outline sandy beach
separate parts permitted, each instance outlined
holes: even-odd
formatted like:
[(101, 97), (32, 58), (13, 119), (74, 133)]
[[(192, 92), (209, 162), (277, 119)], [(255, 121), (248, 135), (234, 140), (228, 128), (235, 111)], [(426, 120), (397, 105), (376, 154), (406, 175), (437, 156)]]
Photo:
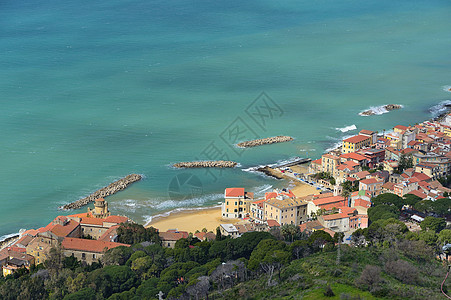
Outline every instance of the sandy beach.
[[(150, 223), (146, 224), (146, 227), (152, 226), (162, 231), (166, 231), (170, 229), (175, 229), (183, 231), (194, 232), (197, 230), (201, 231), (204, 227), (209, 231), (216, 232), (216, 229), (219, 224), (230, 223), (234, 224), (243, 221), (238, 219), (221, 219), (221, 208), (219, 207), (212, 208), (187, 210), (170, 214), (169, 216), (154, 218)], [(294, 182), (295, 186), (291, 188), (294, 194), (298, 197), (306, 196), (306, 195), (318, 193), (316, 189), (310, 185), (299, 182)]]
[(236, 219), (228, 219), (226, 220), (221, 218), (221, 207), (215, 207), (198, 210), (187, 210), (170, 214), (169, 216), (156, 218), (146, 225), (146, 227), (152, 226), (162, 231), (166, 231), (170, 229), (175, 229), (194, 233), (197, 230), (201, 231), (204, 227), (209, 231), (216, 232), (216, 228), (222, 223), (234, 223), (240, 221)]

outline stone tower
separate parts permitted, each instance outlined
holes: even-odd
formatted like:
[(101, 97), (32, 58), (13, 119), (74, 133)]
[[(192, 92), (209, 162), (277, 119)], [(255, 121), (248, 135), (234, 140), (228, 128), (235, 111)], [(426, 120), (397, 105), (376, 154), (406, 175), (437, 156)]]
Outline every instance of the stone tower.
[(92, 210), (88, 208), (88, 211), (96, 218), (105, 218), (109, 216), (110, 216), (110, 212), (108, 210), (108, 203), (102, 198), (98, 198), (100, 199), (96, 199), (94, 205), (94, 209)]

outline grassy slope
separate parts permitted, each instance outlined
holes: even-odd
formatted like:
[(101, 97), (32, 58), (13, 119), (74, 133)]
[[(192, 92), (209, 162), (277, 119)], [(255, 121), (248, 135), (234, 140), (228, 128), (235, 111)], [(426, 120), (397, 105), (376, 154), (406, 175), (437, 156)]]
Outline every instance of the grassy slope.
[[(342, 251), (340, 265), (336, 265), (337, 251), (320, 253), (301, 259), (293, 261), (290, 265), (283, 268), (280, 283), (270, 288), (266, 286), (266, 276), (236, 285), (235, 287), (222, 293), (215, 293), (213, 299), (408, 299), (444, 299), (439, 288), (446, 272), (439, 262), (420, 263), (407, 259), (397, 252), (391, 252), (386, 249), (378, 249), (370, 248), (362, 249), (345, 247)], [(360, 276), (363, 269), (367, 264), (380, 266), (382, 270), (382, 275), (387, 293), (385, 297), (375, 297), (369, 292), (358, 288), (354, 281)], [(384, 272), (384, 260), (389, 259), (394, 255), (409, 262), (418, 269), (418, 281), (406, 284)], [(330, 285), (335, 295), (334, 297), (325, 297), (323, 293), (327, 285)], [(273, 278), (278, 279), (277, 273)]]

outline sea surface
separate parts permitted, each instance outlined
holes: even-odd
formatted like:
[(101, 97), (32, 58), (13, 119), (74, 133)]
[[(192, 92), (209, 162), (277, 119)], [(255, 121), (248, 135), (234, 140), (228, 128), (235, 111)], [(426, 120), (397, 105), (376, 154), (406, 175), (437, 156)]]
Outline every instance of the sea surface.
[[(59, 206), (80, 198), (129, 173), (142, 173), (146, 178), (108, 199), (111, 213), (125, 215), (144, 225), (153, 216), (179, 209), (200, 208), (217, 204), (222, 198), (225, 187), (242, 186), (261, 195), (267, 190), (282, 183), (244, 169), (298, 156), (317, 158), (341, 139), (362, 129), (387, 130), (398, 124), (413, 124), (431, 117), (440, 107), (430, 108), (451, 98), (445, 87), (451, 85), (451, 2), (442, 0), (414, 1), (301, 0), (291, 1), (256, 0), (240, 1), (127, 1), (123, 0), (71, 1), (21, 1), (3, 0), (0, 4), (0, 236), (46, 225), (57, 215), (67, 213), (58, 210)], [(238, 161), (241, 167), (224, 170), (176, 170), (169, 165), (181, 161), (222, 158)], [(234, 143), (248, 139), (288, 134), (296, 139), (292, 142), (259, 147), (245, 150), (233, 147)], [(389, 103), (402, 104), (404, 109), (369, 117), (358, 116), (361, 111)]]

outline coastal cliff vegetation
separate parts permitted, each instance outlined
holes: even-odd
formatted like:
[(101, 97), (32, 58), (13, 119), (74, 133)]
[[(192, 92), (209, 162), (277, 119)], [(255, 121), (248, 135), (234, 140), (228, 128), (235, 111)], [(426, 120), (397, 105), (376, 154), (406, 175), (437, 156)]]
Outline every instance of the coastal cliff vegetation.
[[(33, 268), (29, 271), (23, 270), (0, 280), (0, 299), (158, 299), (159, 295), (164, 299), (351, 299), (441, 299), (440, 285), (447, 270), (435, 257), (441, 243), (451, 238), (451, 230), (443, 229), (443, 221), (432, 219), (417, 233), (409, 232), (405, 224), (394, 218), (394, 212), (380, 215), (367, 229), (358, 229), (352, 237), (351, 245), (342, 244), (343, 234), (337, 234), (333, 237), (321, 230), (307, 234), (294, 225), (287, 225), (269, 232), (252, 232), (235, 239), (218, 236), (215, 241), (202, 242), (190, 234), (188, 238), (179, 240), (174, 249), (162, 247), (156, 230), (138, 225), (121, 225), (119, 232), (119, 241), (134, 243), (131, 247), (118, 247), (108, 251), (100, 263), (86, 265), (71, 257), (64, 257), (60, 249), (52, 249), (49, 259), (44, 263)], [(392, 206), (397, 210), (399, 199), (392, 197), (381, 197), (375, 206)]]

